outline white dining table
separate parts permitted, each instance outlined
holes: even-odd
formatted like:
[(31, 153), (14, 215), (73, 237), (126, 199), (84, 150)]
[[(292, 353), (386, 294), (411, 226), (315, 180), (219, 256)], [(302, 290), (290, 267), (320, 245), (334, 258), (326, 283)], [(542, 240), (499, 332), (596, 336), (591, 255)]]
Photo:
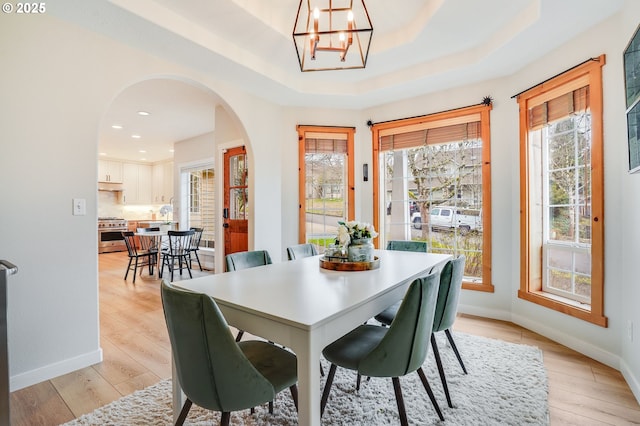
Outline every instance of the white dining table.
[[(181, 281), (173, 284), (182, 288), (206, 294), (214, 298), (229, 324), (239, 329), (290, 348), (297, 356), (299, 403), (299, 425), (320, 426), (320, 397), (321, 387), (319, 365), (322, 348), (363, 323), (402, 298), (413, 279), (426, 274), (434, 267), (440, 267), (453, 256), (445, 254), (420, 253), (385, 250), (376, 250), (375, 255), (379, 260), (379, 268), (365, 271), (337, 271), (320, 268), (320, 256), (311, 257)], [(175, 421), (183, 403), (183, 396), (174, 366), (173, 371), (173, 410)]]

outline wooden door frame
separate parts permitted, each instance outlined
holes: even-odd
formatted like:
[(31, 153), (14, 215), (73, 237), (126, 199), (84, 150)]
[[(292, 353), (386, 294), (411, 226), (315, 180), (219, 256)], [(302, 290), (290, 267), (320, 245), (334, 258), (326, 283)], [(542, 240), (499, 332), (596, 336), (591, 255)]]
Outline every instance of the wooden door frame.
[(347, 168), (347, 220), (354, 220), (355, 214), (355, 186), (354, 143), (355, 127), (341, 127), (325, 126), (303, 125), (297, 125), (296, 127), (298, 134), (298, 157), (299, 171), (298, 175), (299, 197), (299, 233), (299, 243), (306, 243), (306, 212), (302, 205), (305, 203), (306, 171), (305, 154), (306, 152), (304, 143), (306, 133), (317, 133), (346, 134), (347, 138), (347, 157), (348, 161)]
[[(240, 251), (248, 250), (248, 228), (249, 220), (248, 213), (246, 209), (249, 202), (249, 182), (248, 178), (249, 172), (249, 166), (247, 150), (245, 145), (240, 145), (225, 150), (223, 154), (223, 176), (222, 176), (224, 192), (223, 197), (223, 236), (224, 250), (225, 254)], [(246, 188), (245, 210), (244, 219), (240, 219), (236, 218), (232, 219), (224, 217), (225, 209), (229, 215), (229, 207), (231, 204), (230, 192), (232, 188)], [(246, 176), (242, 177), (244, 181), (242, 185), (232, 184), (230, 177), (231, 170), (229, 163), (231, 158), (244, 156), (244, 165), (246, 172)], [(234, 240), (230, 238), (231, 234), (240, 236), (244, 234), (244, 228), (245, 224), (241, 222), (246, 222), (246, 243), (242, 237), (236, 241), (243, 241), (239, 246), (233, 242)], [(239, 225), (243, 228), (238, 232), (232, 232), (227, 225), (231, 221), (235, 221), (232, 225), (232, 229)], [(231, 154), (230, 151), (236, 151)], [(229, 247), (226, 246), (229, 242)]]
[[(244, 146), (246, 151), (249, 163), (249, 199), (251, 199), (251, 192), (253, 188), (252, 173), (252, 160), (250, 146), (241, 139), (230, 141), (216, 146), (215, 170), (219, 171), (222, 178), (216, 179), (216, 204), (218, 211), (216, 218), (216, 236), (221, 236), (224, 238), (224, 230), (222, 216), (222, 211), (224, 204), (224, 155), (226, 151), (237, 147)], [(216, 243), (214, 259), (215, 269), (216, 273), (221, 273), (225, 271), (225, 263), (224, 240), (220, 243)], [(249, 222), (249, 229), (248, 242), (250, 249), (252, 246), (252, 225), (253, 217), (251, 213), (248, 218)]]

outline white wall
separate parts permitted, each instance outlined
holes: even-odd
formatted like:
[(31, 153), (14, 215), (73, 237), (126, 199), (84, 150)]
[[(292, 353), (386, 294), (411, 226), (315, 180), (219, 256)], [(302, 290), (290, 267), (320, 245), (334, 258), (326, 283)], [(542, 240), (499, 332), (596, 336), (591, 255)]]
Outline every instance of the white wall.
[[(640, 3), (628, 1), (624, 11), (588, 33), (581, 35), (554, 52), (506, 78), (453, 89), (371, 109), (365, 114), (375, 122), (431, 113), (479, 103), (484, 95), (491, 95), (494, 100), (491, 116), (493, 245), (492, 281), (495, 287), (495, 294), (464, 291), (461, 300), (461, 311), (474, 314), (513, 321), (621, 370), (634, 390), (636, 397), (640, 400), (640, 336), (637, 325), (640, 320), (635, 301), (639, 300), (638, 263), (640, 228), (637, 217), (640, 200), (640, 175), (627, 175), (626, 128), (622, 53), (640, 20)], [(512, 96), (592, 57), (596, 57), (603, 53), (607, 54), (607, 65), (603, 68), (605, 154), (605, 313), (609, 320), (609, 328), (599, 327), (522, 300), (518, 299), (520, 250), (519, 231), (519, 161), (518, 104)], [(627, 325), (630, 320), (636, 328), (632, 343), (627, 337)]]
[[(640, 300), (640, 263), (638, 259), (640, 251), (640, 222), (637, 217), (640, 210), (640, 172), (633, 175), (623, 172), (627, 169), (626, 142), (626, 128), (622, 127), (627, 121), (620, 122), (625, 102), (620, 99), (613, 105), (607, 103), (615, 117), (611, 117), (618, 125), (612, 133), (611, 144), (617, 147), (618, 159), (611, 167), (624, 171), (618, 175), (618, 179), (612, 178), (611, 186), (617, 186), (619, 196), (616, 200), (619, 204), (610, 204), (607, 214), (614, 213), (614, 218), (619, 220), (620, 228), (617, 234), (619, 250), (618, 254), (618, 264), (611, 267), (619, 269), (617, 274), (618, 282), (612, 281), (612, 285), (618, 285), (621, 289), (621, 299), (618, 307), (623, 311), (618, 326), (622, 328), (622, 356), (621, 371), (633, 389), (636, 399), (640, 400), (640, 310), (637, 305)], [(615, 28), (611, 29), (612, 34), (617, 34), (616, 50), (614, 54), (620, 59), (627, 42), (632, 36), (640, 20), (640, 3), (633, 0), (627, 0), (627, 6)], [(618, 67), (619, 74), (612, 73), (611, 80), (615, 81), (623, 75), (621, 63)], [(632, 340), (628, 336), (628, 325), (632, 324)], [(624, 88), (618, 83), (614, 89), (619, 91)]]
[[(464, 291), (461, 302), (464, 311), (513, 320), (621, 369), (638, 397), (640, 370), (640, 314), (633, 301), (640, 300), (638, 260), (640, 229), (635, 213), (640, 205), (640, 175), (626, 174), (626, 145), (621, 54), (640, 16), (640, 3), (629, 0), (624, 12), (608, 20), (592, 34), (583, 35), (512, 76), (361, 111), (281, 107), (249, 95), (229, 82), (216, 80), (215, 75), (181, 67), (65, 23), (47, 15), (25, 19), (15, 15), (2, 16), (0, 53), (5, 60), (0, 72), (2, 150), (0, 154), (0, 183), (3, 189), (0, 229), (0, 257), (16, 263), (21, 270), (9, 283), (9, 328), (12, 386), (14, 390), (90, 364), (100, 359), (98, 312), (96, 218), (97, 136), (100, 120), (117, 94), (131, 84), (158, 76), (178, 78), (208, 87), (220, 100), (239, 139), (246, 141), (249, 155), (252, 216), (250, 231), (250, 247), (284, 255), (284, 247), (297, 242), (297, 124), (356, 126), (356, 218), (372, 220), (371, 181), (362, 183), (361, 164), (371, 162), (371, 142), (367, 119), (375, 122), (425, 114), (479, 103), (484, 95), (493, 96), (492, 129), (493, 284), (497, 290), (492, 294)], [(606, 291), (605, 297), (609, 328), (600, 328), (520, 300), (515, 296), (519, 285), (518, 147), (517, 104), (511, 96), (588, 58), (606, 53), (605, 79)], [(71, 198), (87, 198), (87, 216), (71, 216)], [(626, 338), (626, 323), (633, 320), (636, 329), (633, 343)], [(231, 144), (235, 134), (224, 141)]]
[[(263, 145), (252, 152), (265, 162), (255, 166), (266, 178), (253, 183), (261, 195), (254, 195), (256, 223), (255, 239), (272, 243), (271, 249), (280, 250), (280, 207), (273, 200), (280, 200), (280, 131), (273, 131), (273, 123), (280, 121), (279, 108), (263, 102), (212, 76), (181, 67), (45, 15), (23, 19), (17, 15), (3, 15), (1, 28), (0, 53), (5, 60), (0, 70), (2, 149), (0, 156), (0, 180), (3, 190), (0, 226), (0, 258), (9, 260), (19, 267), (19, 273), (12, 277), (8, 294), (8, 313), (11, 389), (15, 390), (92, 364), (100, 360), (97, 277), (97, 139), (100, 120), (120, 91), (139, 81), (160, 76), (200, 83), (225, 100), (225, 107), (237, 114), (252, 139)], [(87, 216), (71, 216), (71, 198), (86, 198)]]

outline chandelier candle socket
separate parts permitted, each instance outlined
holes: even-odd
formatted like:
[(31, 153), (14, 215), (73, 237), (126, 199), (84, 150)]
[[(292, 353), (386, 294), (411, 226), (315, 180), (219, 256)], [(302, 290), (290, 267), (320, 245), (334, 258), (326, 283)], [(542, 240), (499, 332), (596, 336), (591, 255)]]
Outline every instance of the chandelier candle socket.
[(307, 71), (331, 70), (364, 68), (366, 65), (373, 29), (364, 1), (344, 0), (316, 0), (313, 8), (310, 0), (301, 0), (293, 31), (293, 39), (301, 70)]

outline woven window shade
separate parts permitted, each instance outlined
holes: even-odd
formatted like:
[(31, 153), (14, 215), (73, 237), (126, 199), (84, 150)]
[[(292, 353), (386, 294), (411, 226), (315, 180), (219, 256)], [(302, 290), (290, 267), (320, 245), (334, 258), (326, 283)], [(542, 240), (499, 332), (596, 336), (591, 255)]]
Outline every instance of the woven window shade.
[(476, 139), (481, 137), (481, 129), (480, 122), (477, 121), (433, 128), (382, 136), (380, 139), (380, 147), (381, 151), (399, 150), (418, 147), (418, 146), (449, 143), (462, 141)]
[(305, 138), (305, 153), (340, 153), (347, 154), (347, 140), (329, 139), (321, 139)]
[(574, 113), (586, 111), (589, 107), (589, 85), (562, 95), (534, 107), (529, 110), (529, 129), (537, 129), (547, 124), (567, 117)]

